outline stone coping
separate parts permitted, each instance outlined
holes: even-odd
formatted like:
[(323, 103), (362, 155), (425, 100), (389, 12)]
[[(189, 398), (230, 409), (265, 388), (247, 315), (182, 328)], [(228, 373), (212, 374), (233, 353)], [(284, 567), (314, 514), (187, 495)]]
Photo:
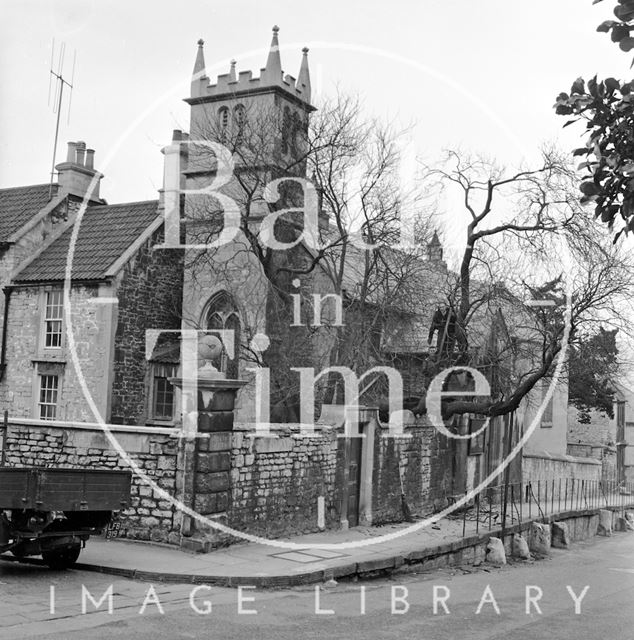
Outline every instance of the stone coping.
[(574, 456), (563, 454), (551, 453), (547, 451), (529, 452), (524, 450), (523, 455), (524, 458), (531, 458), (576, 463), (600, 466), (602, 463), (598, 460), (593, 458)]
[[(149, 434), (174, 435), (179, 433), (180, 429), (176, 427), (163, 427), (139, 425), (102, 424), (98, 423), (69, 421), (26, 419), (20, 418), (8, 418), (8, 426), (24, 426), (40, 428), (52, 427), (61, 429), (78, 430), (104, 431), (106, 426), (111, 432), (120, 432), (144, 434)], [(2, 425), (0, 422), (0, 429)]]
[[(316, 437), (320, 436), (320, 432), (327, 432), (337, 430), (336, 426), (330, 424), (316, 423), (313, 425), (304, 425), (300, 423), (270, 423), (269, 427), (272, 435), (275, 436), (283, 435), (291, 437)], [(240, 423), (234, 423), (233, 431), (241, 433), (244, 435), (254, 437), (267, 437), (257, 431), (256, 427), (256, 423), (249, 422), (249, 423), (242, 422)], [(314, 430), (314, 434), (304, 436), (301, 432), (302, 428), (310, 428)]]

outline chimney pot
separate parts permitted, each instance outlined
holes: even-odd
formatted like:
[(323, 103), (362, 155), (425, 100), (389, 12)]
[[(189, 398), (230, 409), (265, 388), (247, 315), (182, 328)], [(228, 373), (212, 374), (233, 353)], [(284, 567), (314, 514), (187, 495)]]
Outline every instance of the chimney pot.
[(88, 169), (93, 170), (94, 168), (94, 153), (95, 153), (94, 149), (87, 149), (86, 151), (85, 168)]
[(85, 149), (85, 143), (79, 143), (77, 144), (76, 155), (76, 162), (77, 164), (82, 166), (84, 165)]
[(67, 161), (68, 162), (75, 163), (76, 159), (76, 143), (74, 142), (68, 142)]

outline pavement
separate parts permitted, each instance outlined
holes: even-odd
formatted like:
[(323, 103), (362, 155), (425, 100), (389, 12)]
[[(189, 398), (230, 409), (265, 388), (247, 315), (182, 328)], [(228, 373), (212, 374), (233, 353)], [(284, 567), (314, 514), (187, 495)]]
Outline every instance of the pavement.
[[(239, 543), (204, 554), (184, 551), (171, 546), (119, 539), (107, 540), (102, 537), (93, 537), (86, 544), (75, 567), (82, 570), (94, 571), (133, 579), (174, 583), (205, 584), (229, 587), (244, 585), (260, 587), (280, 587), (322, 582), (331, 578), (349, 577), (393, 569), (408, 560), (421, 560), (459, 548), (473, 540), (478, 528), (479, 536), (495, 535), (495, 521), (490, 530), (488, 525), (471, 521), (464, 522), (458, 518), (441, 520), (407, 535), (402, 534), (411, 524), (403, 523), (374, 527), (357, 527), (346, 530), (327, 531), (272, 540), (268, 545), (253, 543)], [(279, 542), (292, 543), (298, 547), (290, 549), (275, 545)], [(324, 548), (319, 545), (346, 545), (341, 549)], [(25, 562), (41, 564), (41, 560), (26, 557)], [(4, 560), (15, 560), (9, 553), (0, 556)], [(388, 535), (394, 539), (384, 540)]]
[[(90, 538), (75, 568), (139, 580), (183, 584), (203, 584), (221, 586), (285, 587), (323, 582), (332, 579), (364, 577), (390, 572), (406, 564), (424, 564), (438, 557), (483, 543), (490, 537), (502, 535), (499, 523), (465, 518), (457, 516), (435, 521), (410, 533), (413, 524), (404, 523), (321, 532), (273, 540), (269, 544), (241, 543), (203, 554), (184, 551), (171, 546), (119, 539), (107, 540), (102, 537)], [(519, 530), (519, 522), (507, 522), (507, 535)], [(574, 514), (597, 513), (595, 509), (575, 510)], [(293, 543), (292, 549), (282, 547), (278, 542)], [(42, 564), (41, 560), (26, 558), (29, 563)], [(0, 559), (14, 560), (6, 553)]]

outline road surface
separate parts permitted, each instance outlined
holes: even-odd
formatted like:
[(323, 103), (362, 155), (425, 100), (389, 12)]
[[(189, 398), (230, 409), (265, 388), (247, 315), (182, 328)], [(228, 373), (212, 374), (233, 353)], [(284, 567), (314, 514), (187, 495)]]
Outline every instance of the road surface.
[[(595, 538), (566, 551), (554, 550), (550, 559), (499, 568), (454, 568), (422, 574), (405, 574), (386, 579), (324, 586), (320, 585), (318, 603), (314, 586), (275, 591), (267, 590), (201, 588), (193, 593), (193, 585), (163, 585), (124, 580), (82, 571), (52, 572), (44, 568), (0, 562), (0, 638), (20, 638), (146, 640), (189, 638), (216, 640), (378, 639), (437, 640), (512, 640), (634, 638), (634, 534), (620, 533), (609, 539)], [(93, 605), (105, 595), (98, 612)], [(111, 585), (112, 614), (108, 612)], [(53, 592), (54, 614), (49, 612)]]

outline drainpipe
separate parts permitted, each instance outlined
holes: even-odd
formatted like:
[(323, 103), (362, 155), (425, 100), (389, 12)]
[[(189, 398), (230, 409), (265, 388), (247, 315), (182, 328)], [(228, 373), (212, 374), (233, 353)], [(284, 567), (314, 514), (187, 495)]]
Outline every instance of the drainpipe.
[(8, 329), (7, 331), (9, 308), (10, 298), (12, 290), (13, 290), (11, 286), (4, 286), (3, 291), (5, 298), (4, 312), (2, 332), (2, 337), (0, 357), (0, 380), (3, 379), (6, 368), (6, 346)]

